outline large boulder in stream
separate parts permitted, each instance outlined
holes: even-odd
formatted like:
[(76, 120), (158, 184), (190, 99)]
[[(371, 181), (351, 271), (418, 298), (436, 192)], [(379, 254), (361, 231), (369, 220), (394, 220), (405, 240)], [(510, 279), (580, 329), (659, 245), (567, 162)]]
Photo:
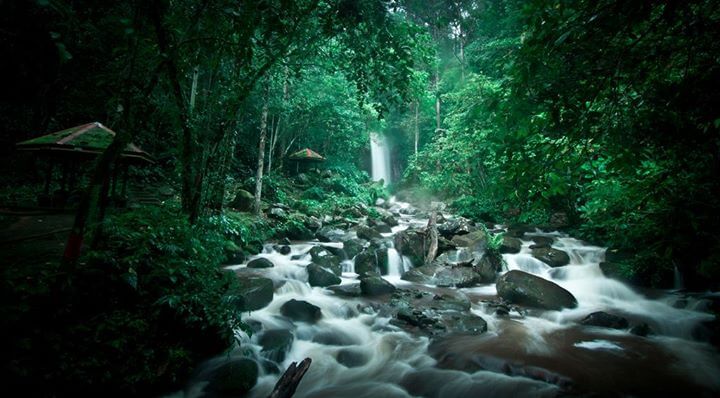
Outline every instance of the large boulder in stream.
[(625, 329), (629, 327), (629, 323), (625, 318), (602, 311), (597, 311), (599, 312), (594, 312), (588, 315), (582, 320), (580, 322), (582, 325), (600, 327), (616, 329)]
[(294, 340), (294, 336), (289, 330), (283, 329), (266, 330), (259, 339), (259, 343), (262, 347), (261, 351), (265, 357), (278, 363), (284, 361), (286, 354), (290, 349)]
[(248, 268), (269, 268), (274, 267), (274, 266), (273, 262), (268, 259), (263, 257), (259, 257), (250, 261), (247, 265)]
[(355, 272), (362, 277), (363, 276), (375, 274), (381, 271), (387, 272), (387, 249), (381, 248), (375, 250), (371, 247), (355, 256), (354, 265), (355, 263)]
[(407, 256), (411, 261), (413, 265), (423, 264), (426, 256), (425, 235), (418, 231), (406, 230), (397, 233), (394, 237), (394, 246), (401, 256)]
[(343, 242), (343, 249), (348, 259), (351, 259), (364, 250), (365, 246), (367, 245), (367, 241), (360, 239), (350, 239)]
[(363, 295), (368, 296), (375, 296), (392, 293), (396, 290), (395, 286), (390, 283), (381, 277), (377, 276), (369, 276), (361, 279), (360, 286), (361, 291)]
[(311, 256), (313, 263), (320, 266), (330, 270), (336, 275), (339, 276), (341, 275), (342, 271), (341, 261), (339, 257), (332, 254), (325, 247), (321, 246), (313, 246), (308, 252)]
[(447, 239), (451, 239), (453, 236), (467, 234), (478, 229), (474, 226), (473, 226), (471, 221), (462, 217), (457, 218), (453, 218), (445, 220), (445, 222), (441, 223), (437, 226), (439, 234)]
[(315, 234), (316, 238), (321, 242), (337, 242), (341, 241), (346, 234), (343, 230), (337, 228), (327, 227), (321, 227)]
[(280, 309), (281, 314), (295, 321), (311, 323), (315, 323), (323, 316), (320, 308), (308, 302), (300, 300), (291, 299), (282, 305)]
[(258, 364), (253, 360), (248, 358), (232, 359), (219, 366), (210, 376), (209, 382), (203, 390), (225, 396), (243, 396), (256, 385), (259, 373)]
[(311, 264), (306, 267), (308, 274), (308, 281), (310, 286), (325, 287), (340, 284), (341, 280), (333, 271), (329, 269), (316, 264)]
[(367, 240), (382, 239), (382, 235), (379, 232), (372, 228), (365, 226), (359, 226), (356, 231), (358, 238)]
[(519, 253), (521, 249), (522, 243), (519, 239), (508, 236), (503, 236), (503, 241), (499, 249), (500, 253), (505, 253), (512, 254)]
[(563, 251), (556, 249), (548, 247), (540, 247), (532, 249), (532, 255), (537, 259), (547, 264), (552, 267), (558, 267), (563, 266), (569, 264), (570, 259), (567, 253)]
[(548, 310), (561, 310), (564, 308), (575, 308), (577, 305), (577, 300), (571, 293), (560, 286), (552, 282), (531, 274), (517, 270), (513, 270), (506, 273), (499, 278), (496, 286), (498, 295), (502, 298), (514, 304), (530, 307)]
[(472, 252), (483, 252), (487, 247), (487, 234), (482, 230), (478, 230), (462, 235), (455, 235), (450, 241), (457, 247), (463, 247), (467, 249)]
[(240, 311), (254, 311), (265, 307), (273, 300), (274, 288), (272, 280), (268, 278), (253, 276), (242, 276), (238, 278), (238, 286), (237, 290), (233, 292), (234, 302)]

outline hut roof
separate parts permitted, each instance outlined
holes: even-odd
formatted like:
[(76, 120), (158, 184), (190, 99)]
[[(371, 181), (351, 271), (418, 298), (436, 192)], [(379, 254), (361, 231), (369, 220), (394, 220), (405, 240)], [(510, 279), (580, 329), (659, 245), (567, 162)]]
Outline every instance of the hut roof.
[[(17, 150), (42, 152), (68, 156), (97, 155), (104, 151), (111, 143), (116, 133), (112, 130), (98, 122), (93, 122), (27, 140), (16, 144)], [(124, 159), (154, 163), (152, 156), (130, 142), (120, 156)]]
[(305, 148), (295, 152), (288, 156), (289, 160), (306, 161), (324, 161), (325, 159), (324, 157), (308, 148)]

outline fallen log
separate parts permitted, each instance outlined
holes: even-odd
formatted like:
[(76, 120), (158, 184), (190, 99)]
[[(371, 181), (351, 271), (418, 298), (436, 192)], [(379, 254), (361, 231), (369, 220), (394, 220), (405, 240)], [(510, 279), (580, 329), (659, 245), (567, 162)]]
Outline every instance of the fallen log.
[(291, 363), (291, 364), (276, 384), (273, 390), (267, 398), (289, 398), (293, 396), (296, 390), (298, 385), (310, 366), (312, 361), (311, 358), (306, 358), (296, 366), (296, 362)]

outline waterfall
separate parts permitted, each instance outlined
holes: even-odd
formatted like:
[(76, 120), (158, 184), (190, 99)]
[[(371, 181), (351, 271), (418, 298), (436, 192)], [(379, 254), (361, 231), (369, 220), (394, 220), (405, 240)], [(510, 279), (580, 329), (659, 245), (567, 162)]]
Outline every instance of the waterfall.
[(397, 250), (393, 248), (388, 248), (388, 276), (400, 276), (404, 271), (404, 263), (403, 259), (400, 255)]
[(372, 175), (372, 179), (375, 181), (383, 180), (385, 185), (387, 185), (391, 182), (390, 173), (390, 158), (389, 149), (383, 136), (376, 133), (371, 133), (370, 135), (371, 141)]

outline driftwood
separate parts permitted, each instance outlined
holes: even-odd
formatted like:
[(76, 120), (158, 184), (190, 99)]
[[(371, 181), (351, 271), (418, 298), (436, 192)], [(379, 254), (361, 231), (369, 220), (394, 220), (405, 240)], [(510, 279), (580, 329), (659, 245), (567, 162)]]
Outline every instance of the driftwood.
[(426, 239), (429, 239), (429, 244), (427, 254), (425, 260), (425, 264), (430, 264), (435, 258), (437, 254), (438, 246), (438, 232), (436, 224), (437, 215), (437, 211), (433, 211), (430, 216), (426, 229)]
[(306, 358), (296, 366), (296, 362), (291, 363), (291, 364), (276, 384), (273, 390), (267, 398), (289, 398), (293, 396), (296, 390), (298, 385), (310, 366), (312, 361), (311, 358)]

